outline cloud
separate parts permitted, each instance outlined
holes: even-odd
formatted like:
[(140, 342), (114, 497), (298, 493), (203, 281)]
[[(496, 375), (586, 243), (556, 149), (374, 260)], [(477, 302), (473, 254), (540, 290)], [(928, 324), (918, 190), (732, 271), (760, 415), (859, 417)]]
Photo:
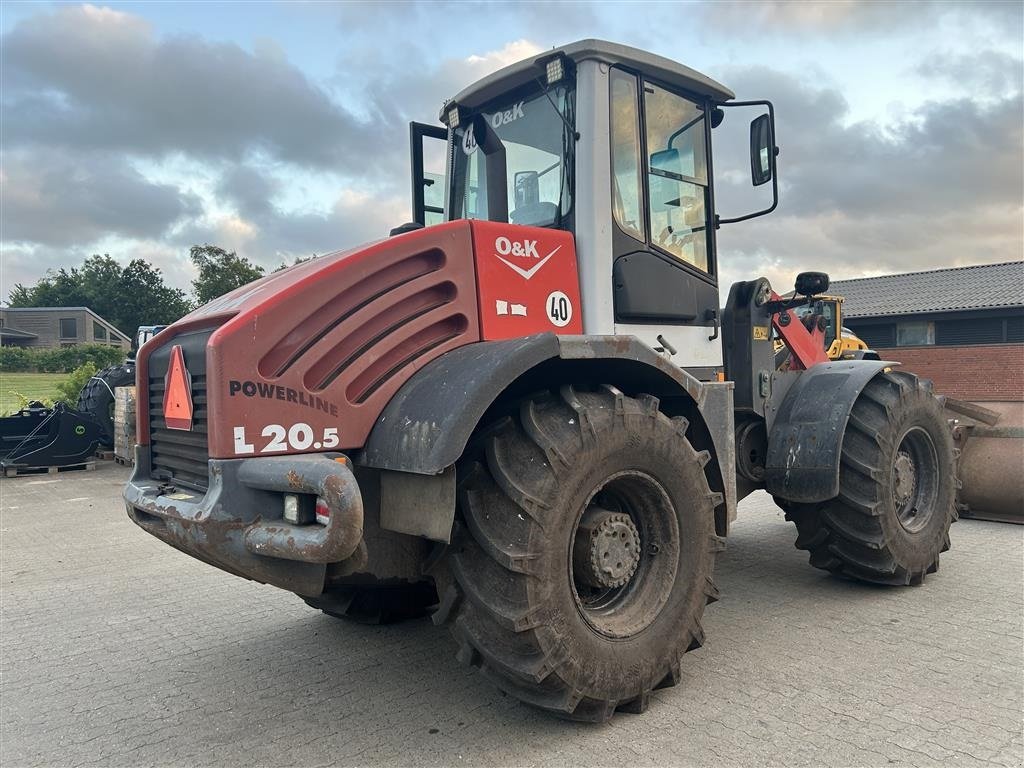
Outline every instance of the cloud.
[(1020, 27), (1022, 14), (1020, 4), (998, 0), (902, 0), (898, 2), (863, 2), (859, 0), (831, 0), (827, 2), (794, 2), (790, 0), (764, 0), (754, 3), (737, 0), (720, 0), (702, 4), (699, 8), (703, 24), (722, 26), (729, 29), (731, 33), (750, 37), (763, 35), (768, 32), (796, 35), (847, 34), (854, 35), (866, 33), (882, 36), (904, 35), (908, 28), (921, 28), (935, 24), (942, 16), (954, 16)]
[(983, 95), (1004, 95), (1008, 93), (1021, 91), (1024, 80), (1024, 65), (1021, 60), (1001, 51), (988, 50), (969, 55), (958, 55), (947, 52), (937, 51), (930, 55), (915, 68), (918, 74), (927, 78), (942, 79), (958, 87), (965, 87)]
[[(316, 79), (302, 68), (315, 58), (278, 42), (296, 39), (260, 28), (249, 47), (204, 37), (219, 31), (165, 35), (138, 14), (91, 6), (58, 6), (23, 17), (0, 38), (0, 96), (3, 112), (3, 279), (32, 280), (48, 266), (73, 264), (90, 253), (108, 251), (122, 259), (145, 253), (183, 288), (192, 276), (187, 247), (209, 241), (237, 251), (266, 266), (387, 236), (389, 228), (408, 219), (408, 120), (436, 123), (440, 104), (472, 81), (554, 44), (590, 34), (628, 39), (677, 56), (661, 30), (679, 26), (679, 8), (660, 4), (620, 7), (589, 3), (356, 3), (288, 6), (338, 38), (335, 75)], [(738, 47), (695, 45), (691, 54), (744, 98), (772, 97), (778, 112), (782, 201), (774, 215), (720, 229), (724, 283), (764, 272), (787, 288), (796, 270), (823, 267), (838, 276), (1020, 257), (1022, 211), (1020, 4), (940, 3), (717, 3), (685, 5), (685, 16), (696, 28), (727, 29)], [(840, 83), (857, 55), (899, 48), (893, 76), (921, 87), (922, 95), (885, 122), (857, 121)], [(716, 147), (736, 150), (732, 158), (716, 153), (720, 212), (725, 215), (753, 209), (766, 190), (750, 191), (745, 116), (732, 111), (716, 135)], [(715, 68), (712, 63), (777, 53), (802, 41), (858, 49), (853, 55), (816, 60), (814, 73), (788, 59), (795, 75), (768, 68)]]
[(282, 209), (275, 201), (275, 195), (283, 186), (282, 180), (253, 166), (240, 166), (227, 170), (217, 188), (221, 203), (236, 210), (233, 214), (207, 216), (176, 233), (172, 239), (185, 251), (193, 244), (214, 243), (245, 256), (266, 267), (273, 268), (282, 262), (350, 247), (386, 237), (391, 228), (407, 220), (407, 201), (396, 193), (376, 190), (360, 191), (351, 186), (341, 190), (327, 209), (322, 211), (298, 211)]
[[(904, 122), (885, 128), (871, 122), (845, 123), (849, 105), (837, 90), (806, 85), (794, 77), (763, 68), (736, 70), (730, 79), (739, 94), (770, 94), (776, 106), (779, 145), (780, 205), (776, 212), (765, 218), (723, 227), (718, 234), (725, 282), (766, 271), (787, 289), (798, 271), (817, 268), (830, 272), (835, 278), (1021, 258), (1024, 208), (1024, 139), (1020, 117), (1024, 108), (1020, 90), (999, 99), (931, 101), (906, 116)], [(729, 114), (715, 136), (719, 210), (725, 215), (755, 210), (764, 199), (751, 192), (745, 146), (746, 123), (755, 113), (735, 118)], [(1020, 67), (1019, 60), (1002, 61), (1009, 70)], [(721, 157), (723, 147), (740, 150)]]
[(4, 76), (5, 145), (109, 150), (158, 157), (179, 151), (201, 158), (239, 160), (254, 152), (299, 165), (360, 174), (373, 172), (374, 130), (338, 105), (285, 58), (277, 46), (262, 43), (252, 53), (230, 43), (209, 42), (195, 36), (158, 38), (147, 21), (133, 15), (88, 5), (59, 7), (57, 11), (29, 16), (2, 37)]
[(5, 242), (35, 243), (51, 246), (83, 245), (112, 234), (138, 238), (159, 238), (180, 220), (198, 215), (202, 209), (198, 198), (171, 185), (150, 182), (120, 157), (103, 154), (74, 157), (65, 152), (29, 153), (18, 151), (5, 153), (2, 177), (4, 192), (0, 215), (0, 227)]
[[(730, 78), (739, 93), (771, 94), (777, 113), (780, 175), (787, 188), (783, 210), (788, 215), (815, 215), (833, 210), (852, 215), (898, 210), (902, 214), (948, 211), (981, 205), (1020, 206), (1022, 178), (1022, 93), (983, 104), (967, 99), (927, 103), (901, 123), (884, 129), (873, 122), (844, 123), (849, 108), (839, 91), (808, 86), (787, 75), (760, 68), (737, 71)], [(740, 167), (746, 164), (746, 156), (738, 158)]]

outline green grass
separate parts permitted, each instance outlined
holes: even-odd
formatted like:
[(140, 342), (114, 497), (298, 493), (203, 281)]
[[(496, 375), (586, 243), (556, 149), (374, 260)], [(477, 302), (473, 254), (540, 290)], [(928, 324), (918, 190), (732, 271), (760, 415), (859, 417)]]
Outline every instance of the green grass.
[(6, 415), (16, 410), (19, 406), (18, 394), (24, 395), (30, 399), (51, 400), (58, 395), (57, 385), (69, 376), (65, 373), (12, 373), (0, 372), (0, 415)]

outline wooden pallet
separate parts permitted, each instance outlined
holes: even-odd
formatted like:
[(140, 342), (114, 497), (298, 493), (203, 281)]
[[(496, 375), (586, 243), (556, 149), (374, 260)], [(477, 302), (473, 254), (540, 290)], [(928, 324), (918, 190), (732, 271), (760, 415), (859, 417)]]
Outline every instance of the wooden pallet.
[(4, 477), (11, 477), (35, 475), (48, 474), (54, 475), (60, 473), (79, 471), (90, 471), (96, 469), (96, 461), (88, 461), (79, 464), (64, 466), (40, 467), (24, 467), (20, 466), (8, 467), (4, 467)]
[(133, 466), (134, 464), (133, 459), (125, 457), (117, 456), (115, 453), (113, 460), (118, 464), (125, 466)]
[(94, 455), (95, 458), (99, 460), (111, 460), (115, 458), (114, 450), (104, 449), (97, 449)]

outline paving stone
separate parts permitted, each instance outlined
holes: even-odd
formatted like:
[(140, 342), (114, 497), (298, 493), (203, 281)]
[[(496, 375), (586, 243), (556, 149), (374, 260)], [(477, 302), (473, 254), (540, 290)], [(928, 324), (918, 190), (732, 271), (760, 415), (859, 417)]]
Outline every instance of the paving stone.
[(319, 614), (290, 594), (230, 576), (176, 552), (129, 523), (119, 496), (127, 471), (103, 462), (97, 471), (53, 479), (0, 479), (0, 765), (11, 766), (264, 765), (268, 766), (369, 765), (552, 765), (1019, 766), (1024, 764), (1024, 528), (966, 520), (953, 525), (951, 550), (922, 587), (887, 589), (841, 581), (813, 569), (793, 546), (795, 531), (764, 493), (746, 499), (715, 576), (724, 596), (704, 616), (709, 643), (684, 659), (684, 684), (656, 692), (646, 715), (619, 715), (608, 726), (581, 726), (546, 717), (503, 695), (454, 660), (455, 644), (427, 620), (384, 628), (350, 625)]

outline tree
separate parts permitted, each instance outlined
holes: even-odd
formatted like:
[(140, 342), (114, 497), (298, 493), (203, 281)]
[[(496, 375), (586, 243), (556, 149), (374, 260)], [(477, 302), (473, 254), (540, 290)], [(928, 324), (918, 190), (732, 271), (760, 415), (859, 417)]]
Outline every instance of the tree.
[(190, 253), (192, 262), (198, 269), (199, 275), (192, 283), (193, 288), (198, 304), (203, 305), (214, 299), (263, 276), (264, 271), (262, 267), (252, 264), (246, 257), (240, 257), (234, 252), (228, 252), (219, 247), (207, 244), (202, 246), (191, 246)]
[(138, 325), (170, 324), (191, 310), (192, 306), (184, 291), (166, 285), (161, 270), (140, 259), (134, 259), (123, 267), (108, 254), (89, 256), (80, 267), (51, 270), (33, 286), (15, 285), (10, 292), (8, 302), (11, 307), (74, 306), (86, 306), (132, 338)]
[(315, 253), (308, 257), (304, 257), (296, 256), (293, 262), (289, 265), (285, 260), (280, 265), (274, 269), (274, 272), (279, 272), (304, 262), (317, 258), (317, 254)]

